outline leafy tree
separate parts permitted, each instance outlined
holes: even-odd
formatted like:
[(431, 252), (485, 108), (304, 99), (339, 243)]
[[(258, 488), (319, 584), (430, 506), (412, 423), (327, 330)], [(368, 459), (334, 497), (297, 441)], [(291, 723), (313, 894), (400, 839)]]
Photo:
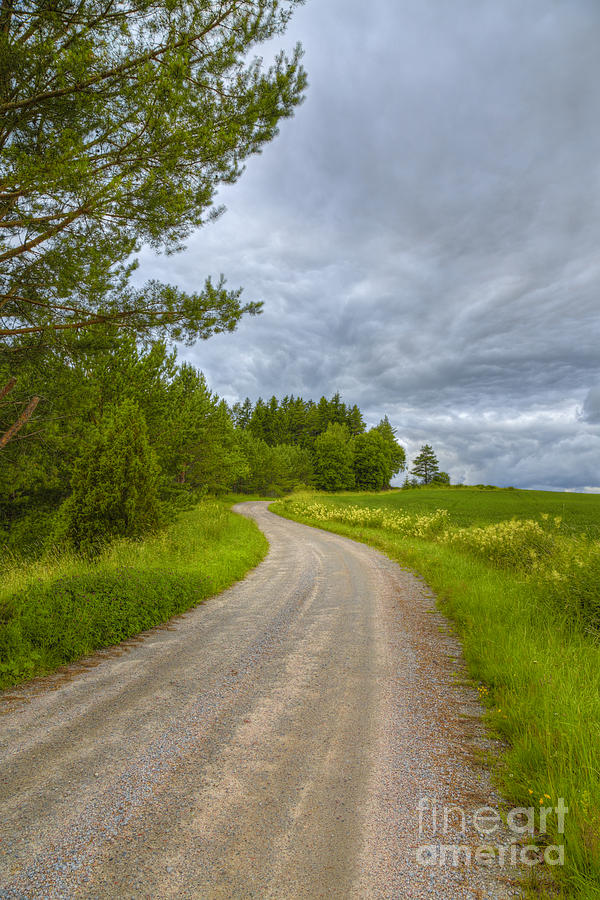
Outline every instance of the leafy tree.
[(322, 490), (333, 491), (349, 489), (354, 486), (353, 457), (352, 445), (347, 427), (338, 423), (331, 423), (326, 430), (316, 438), (314, 448), (314, 458), (315, 480), (316, 486)]
[(432, 484), (436, 484), (449, 485), (450, 483), (450, 477), (448, 473), (440, 471), (438, 471), (433, 477), (431, 481)]
[[(87, 344), (84, 333), (73, 333), (69, 339), (69, 357), (55, 349), (46, 351), (38, 358), (27, 356), (21, 367), (14, 410), (35, 383), (42, 398), (34, 419), (3, 452), (0, 470), (0, 525), (14, 527), (13, 520), (27, 513), (28, 508), (57, 505), (68, 496), (73, 467), (91, 425), (98, 425), (108, 409), (126, 399), (136, 401), (146, 421), (149, 441), (161, 468), (160, 491), (161, 499), (181, 494), (229, 490), (247, 464), (228, 410), (218, 396), (209, 390), (203, 375), (186, 363), (177, 365), (175, 352), (169, 352), (164, 343), (156, 342), (148, 347), (139, 346), (130, 334), (114, 329), (100, 334), (93, 353), (86, 352)], [(0, 380), (5, 372), (0, 361)], [(12, 419), (16, 412), (8, 410)]]
[[(83, 436), (91, 422), (99, 420), (101, 413), (94, 414), (98, 395), (95, 380), (89, 377), (90, 368), (78, 358), (78, 342), (74, 341), (69, 359), (65, 359), (54, 348), (43, 354), (28, 354), (18, 361), (18, 381), (12, 395), (18, 404), (24, 403), (34, 390), (41, 398), (35, 414), (30, 421), (2, 452), (2, 464), (0, 468), (0, 516), (18, 514), (23, 501), (30, 495), (36, 495), (37, 504), (62, 500), (68, 494), (73, 462), (80, 452)], [(0, 408), (0, 430), (14, 420), (18, 406), (11, 410)], [(9, 365), (0, 358), (0, 381), (10, 370)]]
[(386, 487), (393, 477), (399, 472), (404, 470), (406, 466), (406, 457), (404, 448), (399, 445), (396, 439), (396, 431), (391, 425), (386, 414), (375, 429), (381, 435), (384, 440), (387, 461), (385, 481)]
[[(85, 435), (91, 425), (98, 425), (107, 409), (126, 399), (136, 400), (146, 421), (151, 443), (160, 454), (159, 443), (168, 419), (168, 385), (177, 372), (175, 354), (168, 352), (164, 343), (157, 342), (148, 348), (138, 346), (132, 336), (116, 329), (99, 332), (91, 353), (85, 332), (72, 333), (62, 348), (49, 348), (37, 355), (26, 354), (19, 362), (18, 397), (24, 397), (35, 388), (42, 397), (34, 419), (3, 452), (0, 470), (0, 518), (3, 504), (8, 499), (18, 513), (19, 498), (28, 499), (31, 505), (52, 501), (59, 502), (67, 496), (75, 459), (80, 455)], [(0, 374), (4, 370), (0, 360)]]
[(211, 208), (218, 185), (235, 181), (243, 170), (243, 161), (275, 137), (280, 120), (290, 116), (301, 100), (306, 81), (298, 46), (288, 57), (281, 52), (269, 69), (248, 56), (257, 45), (280, 35), (299, 0), (250, 0), (225, 2), (174, 0), (165, 3), (89, 0), (43, 3), (6, 0), (0, 10), (0, 336), (32, 349), (28, 334), (47, 341), (49, 334), (96, 324), (126, 325), (144, 335), (160, 330), (181, 341), (233, 329), (244, 312), (257, 313), (259, 304), (240, 304), (240, 292), (226, 290), (222, 279), (191, 295), (155, 281), (138, 290), (127, 285), (136, 263), (130, 260), (143, 242), (171, 252), (180, 248), (188, 233), (220, 213)]
[(255, 438), (249, 431), (242, 431), (239, 435), (240, 447), (248, 464), (248, 471), (235, 482), (235, 489), (240, 492), (253, 493), (289, 492), (299, 484), (311, 484), (313, 477), (312, 460), (309, 452), (305, 449), (297, 446), (284, 444), (271, 447), (264, 440)]
[(420, 452), (414, 460), (411, 473), (421, 479), (423, 484), (429, 484), (432, 480), (439, 470), (438, 461), (431, 446), (427, 444), (422, 446)]
[(277, 488), (283, 493), (288, 493), (300, 484), (311, 485), (313, 478), (313, 468), (310, 453), (304, 448), (288, 444), (281, 444), (271, 448), (269, 456), (270, 480), (267, 485), (267, 493), (270, 488)]
[(360, 490), (381, 490), (389, 483), (389, 453), (385, 439), (379, 431), (372, 428), (369, 432), (356, 436), (353, 441), (353, 465), (356, 487)]
[(95, 428), (74, 468), (72, 483), (73, 492), (61, 509), (60, 529), (77, 550), (86, 553), (95, 553), (108, 541), (117, 537), (136, 537), (155, 527), (159, 522), (158, 489), (159, 469), (155, 455), (149, 445), (145, 421), (136, 403), (126, 399), (113, 411), (106, 414), (99, 426)]

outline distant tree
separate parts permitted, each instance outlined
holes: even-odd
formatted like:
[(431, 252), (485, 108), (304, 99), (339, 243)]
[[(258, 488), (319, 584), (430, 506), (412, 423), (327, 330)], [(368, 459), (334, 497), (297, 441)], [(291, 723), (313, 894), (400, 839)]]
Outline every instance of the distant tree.
[(245, 493), (264, 493), (270, 483), (271, 467), (270, 446), (261, 438), (254, 437), (250, 430), (238, 430), (238, 444), (247, 462), (247, 468), (245, 472), (241, 472), (238, 478), (234, 483), (233, 488), (236, 492)]
[(250, 400), (247, 396), (243, 403), (235, 403), (232, 408), (232, 413), (234, 421), (237, 427), (244, 429), (248, 428), (252, 417), (253, 407)]
[(286, 442), (303, 446), (306, 446), (307, 416), (307, 405), (301, 397), (294, 397), (292, 394), (285, 408), (285, 428)]
[[(303, 445), (312, 450), (315, 444), (315, 441), (321, 433), (321, 416), (314, 400), (309, 400), (306, 405), (306, 417), (304, 431)], [(323, 432), (327, 426), (326, 424), (323, 428)]]
[(249, 421), (248, 429), (254, 438), (261, 440), (266, 441), (266, 435), (269, 431), (267, 420), (268, 413), (266, 405), (262, 397), (259, 397), (254, 405), (253, 411)]
[(420, 452), (414, 460), (411, 473), (421, 479), (423, 484), (430, 484), (433, 478), (439, 471), (438, 461), (431, 446), (427, 444), (422, 446)]
[(341, 424), (347, 424), (348, 411), (345, 403), (342, 402), (339, 390), (333, 396), (329, 404), (329, 422)]
[(402, 490), (407, 490), (417, 488), (421, 486), (417, 478), (413, 477), (409, 478), (407, 475), (402, 485)]
[(106, 542), (118, 537), (137, 537), (154, 528), (159, 522), (158, 489), (159, 467), (154, 453), (149, 445), (144, 417), (134, 401), (126, 400), (113, 411), (107, 413), (98, 427), (94, 428), (85, 448), (75, 465), (72, 480), (73, 492), (61, 508), (59, 529), (78, 551), (89, 554), (97, 552)]
[(369, 432), (357, 435), (353, 440), (353, 466), (356, 488), (360, 490), (369, 490), (380, 491), (389, 484), (389, 453), (385, 439), (377, 429), (371, 429)]
[(365, 425), (360, 408), (355, 404), (348, 412), (346, 419), (346, 423), (348, 427), (351, 436), (355, 436), (364, 432), (365, 430)]
[(322, 433), (325, 432), (329, 424), (332, 420), (332, 412), (330, 403), (325, 396), (322, 396), (317, 404), (318, 424), (318, 433)]
[(239, 433), (239, 445), (247, 462), (247, 470), (235, 482), (235, 491), (250, 493), (287, 493), (300, 484), (311, 485), (313, 475), (311, 455), (305, 448), (286, 444), (270, 447), (264, 440), (254, 438), (250, 432), (243, 431)]
[(273, 446), (282, 442), (284, 429), (283, 424), (283, 420), (284, 416), (280, 407), (277, 397), (273, 395), (270, 399), (267, 408), (267, 417), (266, 421), (268, 425), (268, 433), (266, 439), (269, 444)]
[(290, 444), (281, 444), (269, 449), (269, 480), (267, 490), (269, 486), (274, 487), (283, 493), (288, 493), (300, 484), (311, 485), (313, 478), (313, 468), (310, 454), (306, 449)]
[(392, 478), (406, 467), (406, 455), (403, 447), (399, 445), (396, 439), (396, 431), (391, 425), (388, 419), (387, 414), (374, 429), (383, 437), (385, 445), (387, 461), (385, 481), (385, 486), (389, 485)]
[(326, 430), (316, 438), (314, 446), (314, 459), (315, 483), (318, 488), (328, 491), (334, 491), (350, 489), (354, 486), (353, 457), (353, 451), (348, 429), (344, 425), (333, 423), (328, 426)]
[(450, 477), (448, 473), (439, 471), (432, 477), (431, 483), (441, 484), (446, 485), (450, 485)]

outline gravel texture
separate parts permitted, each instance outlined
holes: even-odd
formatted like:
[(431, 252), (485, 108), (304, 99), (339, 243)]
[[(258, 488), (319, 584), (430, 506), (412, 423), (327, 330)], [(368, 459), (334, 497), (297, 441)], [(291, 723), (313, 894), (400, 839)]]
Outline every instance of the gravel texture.
[[(500, 805), (477, 758), (495, 748), (484, 737), (476, 693), (464, 684), (460, 649), (425, 584), (379, 553), (361, 544), (273, 516), (264, 503), (251, 502), (235, 508), (256, 520), (271, 544), (267, 559), (241, 583), (164, 626), (0, 697), (0, 898), (313, 898), (440, 898), (451, 900), (518, 897), (517, 869), (508, 865), (424, 865), (417, 856), (419, 846), (507, 844), (508, 835), (480, 839), (470, 822), (477, 807)], [(468, 828), (461, 834), (458, 814), (450, 816), (445, 835), (441, 827), (443, 807), (464, 808)], [(435, 834), (431, 812), (424, 814), (419, 834), (419, 799), (439, 810)]]

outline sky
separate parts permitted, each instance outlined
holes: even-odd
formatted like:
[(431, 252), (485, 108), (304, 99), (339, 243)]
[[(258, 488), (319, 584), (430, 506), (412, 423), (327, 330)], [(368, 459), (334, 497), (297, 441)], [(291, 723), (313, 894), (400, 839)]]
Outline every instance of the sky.
[(228, 208), (221, 218), (191, 236), (183, 253), (164, 258), (143, 250), (139, 275), (168, 281), (188, 290), (199, 289), (207, 275), (225, 274), (229, 287), (244, 286), (244, 300), (264, 300), (263, 315), (245, 319), (236, 332), (183, 348), (180, 354), (203, 371), (212, 389), (229, 401), (293, 394), (315, 399), (339, 391), (346, 403), (359, 405), (369, 426), (387, 414), (411, 461), (423, 443), (430, 443), (453, 482), (557, 490), (600, 491), (600, 4), (595, 0), (345, 0), (310, 0), (296, 12), (280, 47), (302, 42), (309, 81), (305, 102), (235, 184), (220, 190), (218, 200)]

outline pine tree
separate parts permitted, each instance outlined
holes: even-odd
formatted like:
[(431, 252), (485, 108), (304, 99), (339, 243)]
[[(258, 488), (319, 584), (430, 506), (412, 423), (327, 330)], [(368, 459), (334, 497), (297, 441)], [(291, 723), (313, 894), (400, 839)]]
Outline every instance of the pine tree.
[(191, 232), (217, 214), (211, 207), (220, 184), (234, 182), (244, 171), (244, 161), (277, 136), (280, 121), (291, 116), (302, 99), (306, 83), (300, 48), (276, 55), (272, 65), (264, 68), (255, 48), (280, 36), (299, 0), (247, 0), (229, 3), (170, 0), (166, 3), (90, 0), (27, 3), (7, 0), (0, 6), (0, 120), (2, 157), (0, 167), (0, 336), (30, 348), (23, 336), (37, 334), (36, 343), (91, 324), (102, 327), (111, 322), (147, 336), (157, 329), (184, 341), (235, 328), (243, 313), (257, 313), (261, 305), (240, 303), (240, 293), (208, 280), (200, 292), (187, 294), (171, 285), (149, 282), (141, 291), (128, 284), (135, 265), (131, 257), (142, 243), (176, 250)]
[(360, 410), (356, 404), (352, 408), (348, 410), (346, 421), (351, 437), (362, 433), (365, 431), (365, 424)]
[(412, 474), (422, 479), (423, 484), (430, 484), (434, 476), (438, 473), (439, 467), (437, 458), (431, 446), (427, 444), (422, 446), (420, 452), (415, 459), (411, 471)]
[(250, 400), (247, 396), (243, 403), (235, 403), (232, 408), (232, 413), (235, 423), (238, 428), (244, 429), (248, 428), (252, 417), (253, 407)]

